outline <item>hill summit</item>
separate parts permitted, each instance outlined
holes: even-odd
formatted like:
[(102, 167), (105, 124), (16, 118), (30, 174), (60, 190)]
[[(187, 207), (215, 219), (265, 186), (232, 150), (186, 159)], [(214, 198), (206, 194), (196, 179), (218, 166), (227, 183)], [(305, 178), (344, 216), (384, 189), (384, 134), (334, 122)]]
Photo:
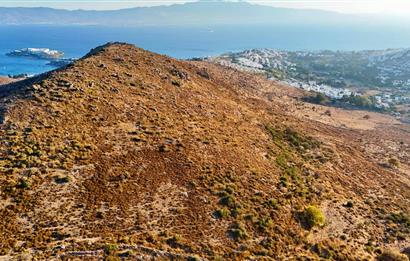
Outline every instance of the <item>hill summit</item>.
[(0, 150), (0, 254), (7, 258), (69, 259), (76, 258), (170, 259), (193, 260), (229, 260), (260, 259), (283, 260), (297, 257), (304, 259), (369, 260), (382, 253), (386, 255), (408, 247), (410, 229), (409, 128), (387, 116), (357, 111), (351, 112), (303, 103), (297, 100), (298, 91), (257, 76), (202, 62), (187, 62), (156, 54), (122, 43), (113, 43), (96, 48), (83, 58), (68, 67), (0, 88), (1, 135)]

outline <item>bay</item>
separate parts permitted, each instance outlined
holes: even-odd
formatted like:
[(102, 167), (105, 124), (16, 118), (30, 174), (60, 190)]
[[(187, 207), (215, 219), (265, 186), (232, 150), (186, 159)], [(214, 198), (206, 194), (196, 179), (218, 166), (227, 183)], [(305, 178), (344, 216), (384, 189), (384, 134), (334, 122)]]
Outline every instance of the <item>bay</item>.
[(137, 27), (70, 26), (35, 25), (0, 26), (0, 75), (33, 74), (38, 74), (55, 68), (47, 65), (47, 61), (17, 57), (9, 57), (5, 54), (16, 49), (31, 47), (56, 49), (64, 52), (66, 58), (75, 58), (82, 57), (92, 48), (110, 41), (118, 41), (131, 43), (151, 51), (181, 59), (217, 55), (226, 52), (257, 48), (269, 48), (287, 50), (367, 50), (394, 48), (410, 48), (410, 29), (406, 27), (388, 26), (371, 26), (367, 25), (351, 27), (321, 26), (231, 26), (202, 27), (157, 27), (153, 26)]

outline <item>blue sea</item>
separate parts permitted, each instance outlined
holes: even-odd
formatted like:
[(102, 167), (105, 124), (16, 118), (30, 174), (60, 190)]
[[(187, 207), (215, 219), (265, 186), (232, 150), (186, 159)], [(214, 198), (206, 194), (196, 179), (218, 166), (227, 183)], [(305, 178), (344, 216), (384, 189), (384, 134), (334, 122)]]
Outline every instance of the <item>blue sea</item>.
[(254, 48), (271, 48), (285, 50), (358, 50), (397, 48), (410, 48), (410, 29), (406, 27), (388, 26), (383, 27), (379, 26), (334, 27), (328, 26), (237, 26), (194, 27), (137, 27), (129, 28), (90, 26), (61, 26), (37, 25), (35, 26), (0, 26), (0, 75), (35, 74), (54, 69), (53, 67), (46, 65), (46, 61), (33, 59), (10, 57), (4, 55), (12, 50), (29, 47), (42, 47), (54, 49), (65, 52), (65, 58), (77, 58), (83, 56), (92, 48), (110, 41), (119, 41), (128, 42), (151, 51), (179, 58), (185, 58), (210, 56), (232, 51), (239, 51)]

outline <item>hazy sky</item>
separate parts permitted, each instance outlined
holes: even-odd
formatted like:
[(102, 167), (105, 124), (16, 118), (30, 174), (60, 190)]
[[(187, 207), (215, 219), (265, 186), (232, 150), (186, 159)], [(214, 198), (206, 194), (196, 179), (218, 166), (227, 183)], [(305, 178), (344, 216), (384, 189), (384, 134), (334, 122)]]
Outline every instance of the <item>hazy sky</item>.
[[(280, 7), (299, 8), (310, 8), (328, 10), (349, 13), (376, 13), (389, 14), (410, 15), (410, 0), (249, 0), (249, 2)], [(38, 6), (69, 9), (96, 9), (100, 10), (105, 9), (117, 9), (141, 6), (148, 6), (181, 3), (188, 2), (193, 0), (127, 0), (47, 0), (0, 0), (0, 6), (4, 7), (17, 6)]]

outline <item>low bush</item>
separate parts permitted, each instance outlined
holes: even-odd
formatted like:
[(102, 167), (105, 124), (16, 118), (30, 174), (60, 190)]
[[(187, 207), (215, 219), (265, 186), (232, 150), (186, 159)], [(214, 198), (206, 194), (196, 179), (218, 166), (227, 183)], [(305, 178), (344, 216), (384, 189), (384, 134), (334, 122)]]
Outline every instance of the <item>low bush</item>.
[(118, 246), (113, 244), (108, 244), (104, 246), (104, 253), (107, 255), (111, 255), (115, 254), (118, 250)]
[(405, 255), (400, 253), (399, 251), (391, 249), (386, 249), (382, 254), (377, 257), (377, 260), (380, 261), (409, 261), (409, 258)]
[(245, 230), (237, 228), (233, 228), (235, 229), (230, 229), (228, 232), (231, 237), (236, 241), (238, 241), (242, 239), (245, 239), (247, 236), (247, 234)]
[(321, 210), (318, 207), (310, 205), (312, 206), (307, 206), (301, 215), (301, 220), (304, 226), (305, 226), (309, 229), (311, 229), (314, 227), (321, 227), (325, 225), (325, 220), (326, 222), (325, 216)]
[(330, 101), (329, 97), (328, 97), (322, 93), (316, 93), (316, 95), (304, 97), (303, 100), (310, 103), (319, 104), (325, 104), (330, 102)]
[(71, 180), (69, 176), (62, 177), (58, 177), (58, 176), (54, 178), (55, 182), (59, 184), (69, 183)]
[(219, 219), (227, 217), (231, 214), (229, 210), (224, 208), (223, 209), (219, 209), (214, 212), (213, 215), (214, 217)]
[(30, 187), (30, 183), (26, 180), (24, 179), (22, 179), (19, 181), (18, 188), (23, 189), (28, 189)]
[(397, 169), (400, 165), (400, 163), (398, 159), (394, 158), (390, 158), (388, 161), (388, 162), (391, 167), (396, 167)]
[(389, 220), (397, 224), (400, 224), (408, 228), (410, 228), (410, 217), (406, 214), (404, 212), (400, 212), (398, 213), (393, 213), (389, 216)]
[(228, 231), (229, 236), (236, 241), (241, 241), (239, 240), (245, 239), (249, 236), (248, 235), (245, 229), (242, 225), (238, 223), (234, 223)]
[(233, 197), (229, 195), (222, 197), (219, 202), (222, 205), (229, 207), (234, 207), (235, 205), (235, 201), (234, 197)]

